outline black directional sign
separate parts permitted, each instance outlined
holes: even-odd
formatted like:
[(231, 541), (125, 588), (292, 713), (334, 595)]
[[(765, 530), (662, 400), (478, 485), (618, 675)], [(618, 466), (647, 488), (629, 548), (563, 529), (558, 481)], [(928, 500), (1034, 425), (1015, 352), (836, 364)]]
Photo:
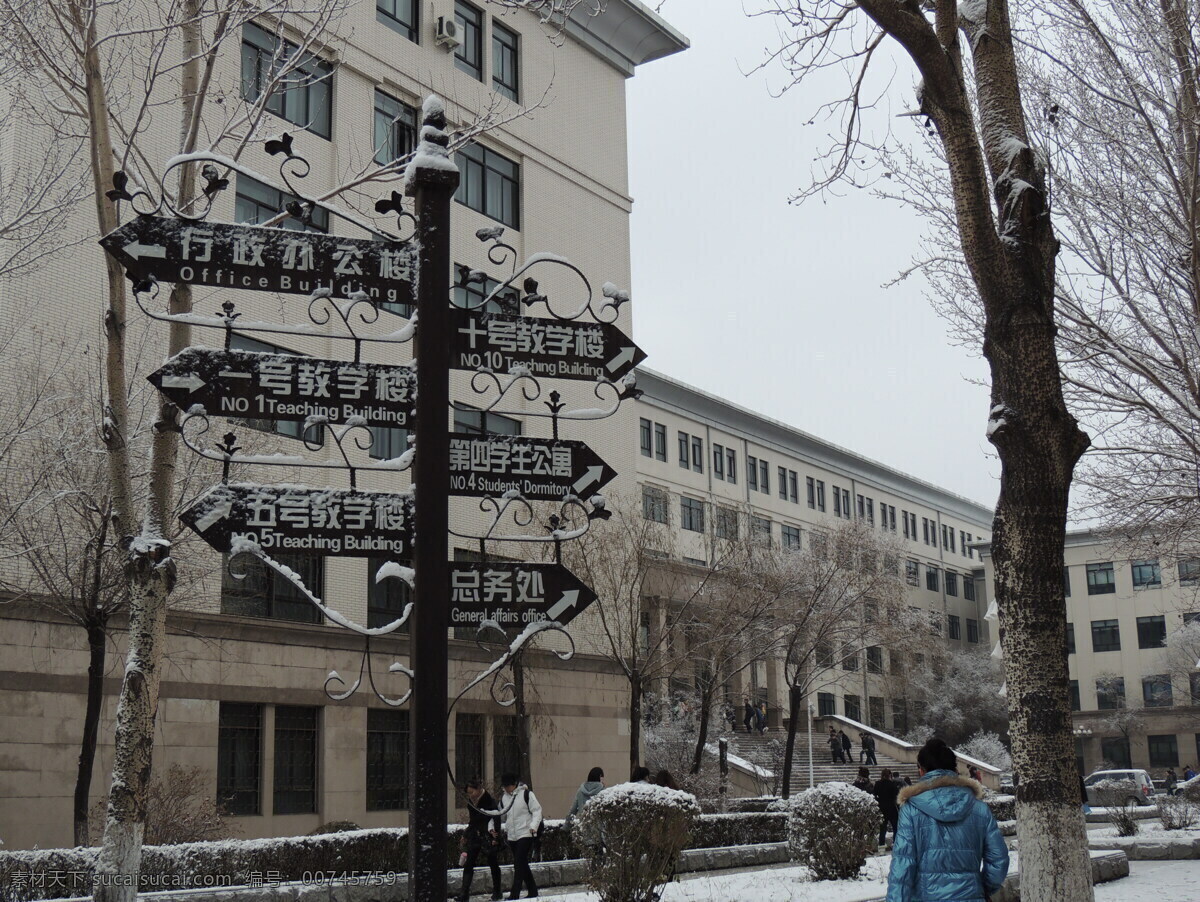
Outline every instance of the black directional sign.
[(214, 549), (224, 552), (235, 551), (240, 539), (255, 542), (266, 552), (317, 552), (325, 555), (362, 557), (383, 553), (406, 557), (412, 553), (409, 543), (414, 504), (410, 494), (367, 492), (350, 489), (323, 489), (303, 487), (248, 484), (216, 485), (180, 518)]
[(217, 287), (309, 295), (324, 289), (341, 298), (361, 293), (379, 303), (414, 304), (415, 247), (407, 243), (363, 240), (288, 229), (139, 216), (102, 238), (101, 245), (127, 269), (139, 277)]
[(597, 599), (596, 594), (563, 565), (551, 563), (456, 563), (450, 571), (450, 599), (447, 622), (451, 626), (479, 626), (485, 621), (492, 621), (504, 628), (523, 629), (527, 624), (550, 620), (565, 625)]
[(587, 380), (593, 381), (601, 377), (614, 381), (632, 371), (647, 355), (615, 326), (605, 323), (566, 321), (475, 311), (457, 308), (451, 314), (451, 367), (458, 369), (476, 369), (484, 367), (496, 372), (508, 372), (514, 367), (526, 367), (533, 376)]
[(332, 423), (343, 423), (353, 417), (362, 417), (368, 426), (411, 428), (415, 418), (416, 374), (408, 367), (322, 359), (290, 354), (195, 348), (188, 348), (168, 360), (160, 369), (146, 378), (183, 411), (199, 403), (210, 413), (234, 418), (265, 419), (302, 422), (310, 416), (327, 416)]
[(528, 500), (561, 501), (566, 494), (586, 498), (597, 492), (618, 474), (582, 441), (500, 435), (474, 436), (452, 433), (449, 440), (450, 489), (453, 494), (498, 497), (509, 491), (517, 491)]

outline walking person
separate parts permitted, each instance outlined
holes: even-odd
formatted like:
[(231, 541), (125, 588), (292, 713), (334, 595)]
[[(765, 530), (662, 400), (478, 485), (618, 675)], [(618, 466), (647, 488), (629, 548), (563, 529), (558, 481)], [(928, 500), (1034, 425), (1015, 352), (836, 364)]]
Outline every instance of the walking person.
[(934, 736), (918, 752), (919, 780), (898, 795), (899, 814), (888, 881), (887, 902), (982, 902), (1002, 888), (1009, 866), (1009, 852), (989, 807), (981, 801), (985, 790), (978, 782), (958, 775), (956, 755), (944, 741)]
[(829, 729), (828, 743), (831, 751), (831, 763), (839, 763), (843, 757), (841, 740), (832, 726)]
[(467, 902), (473, 878), (473, 872), (479, 855), (483, 853), (491, 873), (492, 885), (492, 900), (500, 900), (502, 896), (500, 867), (497, 857), (500, 847), (501, 817), (494, 799), (483, 787), (481, 780), (473, 779), (465, 783), (465, 793), (469, 801), (469, 820), (464, 836), (465, 857), (463, 867), (461, 890), (457, 897), (458, 902)]
[(761, 734), (765, 733), (767, 726), (767, 705), (765, 701), (760, 703), (756, 709), (756, 719), (758, 731)]
[(885, 768), (881, 771), (880, 779), (874, 784), (872, 791), (879, 805), (882, 817), (878, 845), (886, 847), (887, 830), (890, 826), (894, 839), (897, 826), (898, 814), (897, 798), (901, 788), (901, 784), (893, 775), (889, 769)]
[(858, 776), (852, 785), (862, 791), (868, 793), (872, 793), (873, 785), (870, 779), (870, 773), (868, 768), (864, 766), (860, 766), (858, 770)]
[(1165, 777), (1165, 788), (1168, 796), (1174, 796), (1176, 793), (1176, 787), (1178, 780), (1177, 775), (1173, 768), (1168, 767)]
[(756, 711), (747, 695), (743, 695), (743, 704), (744, 712), (743, 723), (748, 734), (752, 732), (752, 725), (756, 718)]
[(876, 755), (876, 745), (874, 737), (870, 734), (863, 732), (861, 740), (866, 758), (866, 764), (874, 766), (878, 766)]
[(852, 763), (852, 742), (848, 736), (844, 731), (839, 731), (839, 736), (842, 747), (843, 756), (846, 763)]
[(502, 776), (501, 783), (504, 793), (501, 801), (504, 812), (503, 824), (514, 859), (513, 883), (508, 899), (513, 900), (519, 899), (522, 886), (527, 889), (527, 898), (538, 897), (538, 891), (529, 863), (531, 852), (543, 819), (541, 803), (525, 784), (520, 782), (516, 774), (508, 773)]
[(568, 826), (573, 818), (580, 813), (589, 801), (606, 787), (603, 781), (604, 773), (600, 767), (592, 767), (588, 774), (586, 781), (582, 783), (577, 792), (572, 806), (567, 815), (566, 819)]

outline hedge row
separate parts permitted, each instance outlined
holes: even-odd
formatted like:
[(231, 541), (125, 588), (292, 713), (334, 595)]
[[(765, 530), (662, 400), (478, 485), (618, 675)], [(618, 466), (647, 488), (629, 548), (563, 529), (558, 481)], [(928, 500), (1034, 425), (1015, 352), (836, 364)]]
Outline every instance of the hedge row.
[[(214, 880), (228, 881), (227, 885), (245, 885), (260, 881), (296, 881), (319, 873), (326, 875), (347, 872), (406, 872), (408, 867), (407, 829), (385, 828), (306, 836), (250, 840), (229, 840), (168, 846), (146, 846), (143, 850), (143, 891), (212, 886)], [(21, 902), (89, 894), (98, 848), (0, 852), (0, 902)], [(704, 848), (786, 841), (786, 815), (778, 813), (744, 813), (704, 815), (695, 824), (688, 848)], [(542, 840), (541, 860), (553, 861), (580, 857), (562, 820), (547, 820)], [(448, 832), (446, 847), (447, 867), (458, 867), (463, 825), (453, 825)], [(501, 863), (512, 863), (508, 850), (501, 853)]]
[(1016, 800), (1014, 795), (986, 795), (984, 801), (998, 822), (1016, 820)]

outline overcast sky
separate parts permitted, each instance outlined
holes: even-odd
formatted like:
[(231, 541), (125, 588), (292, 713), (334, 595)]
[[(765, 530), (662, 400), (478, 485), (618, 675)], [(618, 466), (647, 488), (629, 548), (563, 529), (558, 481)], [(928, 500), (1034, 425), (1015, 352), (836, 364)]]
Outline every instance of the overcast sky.
[[(885, 289), (883, 285), (911, 262), (923, 224), (906, 210), (863, 192), (794, 206), (787, 200), (805, 181), (825, 127), (805, 125), (818, 102), (814, 92), (771, 96), (784, 80), (781, 69), (744, 77), (776, 40), (772, 21), (744, 16), (740, 3), (665, 3), (661, 14), (692, 41), (691, 50), (642, 66), (628, 85), (635, 338), (649, 356), (646, 366), (989, 506), (997, 499), (999, 465), (984, 435), (988, 411), (985, 360), (949, 343), (944, 322), (933, 312), (920, 279)], [(913, 75), (903, 67), (894, 81), (897, 112), (911, 103)]]

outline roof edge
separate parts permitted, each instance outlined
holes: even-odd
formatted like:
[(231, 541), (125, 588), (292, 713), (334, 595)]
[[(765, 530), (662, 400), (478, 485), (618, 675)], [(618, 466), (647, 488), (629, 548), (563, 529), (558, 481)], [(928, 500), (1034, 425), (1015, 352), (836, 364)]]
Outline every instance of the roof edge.
[(572, 10), (565, 24), (566, 33), (629, 77), (633, 75), (636, 66), (680, 52), (690, 47), (690, 41), (664, 19), (638, 0), (608, 0), (599, 13), (589, 4), (580, 4)]

